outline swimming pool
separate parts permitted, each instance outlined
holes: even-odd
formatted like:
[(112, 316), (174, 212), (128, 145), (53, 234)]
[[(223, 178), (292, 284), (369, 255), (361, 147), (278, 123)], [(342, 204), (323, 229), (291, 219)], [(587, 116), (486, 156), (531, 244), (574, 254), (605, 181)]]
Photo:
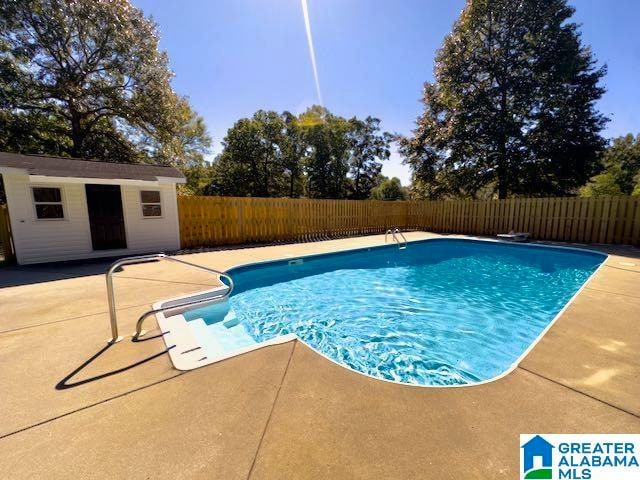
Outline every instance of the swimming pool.
[(376, 378), (410, 384), (440, 386), (468, 385), (495, 378), (512, 368), (605, 259), (606, 255), (590, 251), (532, 245), (516, 245), (497, 242), (456, 239), (435, 239), (409, 243), (408, 248), (401, 250), (394, 245), (241, 266), (227, 271), (234, 278), (235, 288), (228, 301), (184, 312), (182, 316), (207, 358), (224, 358), (236, 351), (245, 351), (265, 342), (296, 337), (326, 357), (344, 366)]

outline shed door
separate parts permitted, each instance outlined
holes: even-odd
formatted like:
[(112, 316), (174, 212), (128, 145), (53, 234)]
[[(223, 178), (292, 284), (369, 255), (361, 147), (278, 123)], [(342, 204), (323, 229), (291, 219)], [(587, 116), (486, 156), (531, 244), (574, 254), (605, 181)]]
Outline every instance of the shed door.
[(99, 185), (85, 184), (90, 227), (93, 247), (94, 250), (119, 249), (127, 247), (125, 233), (125, 226), (123, 213), (121, 192), (119, 185)]

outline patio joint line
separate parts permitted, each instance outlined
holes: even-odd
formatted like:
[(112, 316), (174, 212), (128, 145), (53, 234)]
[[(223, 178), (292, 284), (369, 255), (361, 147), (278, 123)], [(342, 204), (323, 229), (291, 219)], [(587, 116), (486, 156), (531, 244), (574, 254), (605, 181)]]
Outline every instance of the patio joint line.
[(623, 296), (636, 299), (640, 299), (640, 296), (622, 293), (611, 291), (591, 287), (587, 285), (586, 287), (585, 285), (585, 289), (613, 295), (616, 295)]
[(624, 408), (613, 404), (607, 401), (585, 392), (581, 391), (574, 387), (572, 387), (559, 381), (550, 378), (521, 366), (517, 367), (538, 377), (553, 383), (585, 396), (597, 401), (610, 407), (640, 419), (640, 415)]
[(270, 411), (261, 436), (258, 445), (251, 465), (247, 475), (247, 480), (251, 477), (254, 468), (257, 460), (258, 455), (260, 450), (270, 422), (272, 416), (275, 409), (275, 406), (278, 400), (280, 392), (294, 353), (298, 340), (293, 341), (293, 346), (279, 385)]
[(36, 423), (19, 429), (15, 431), (0, 435), (0, 440), (8, 437), (57, 420), (65, 417), (91, 408), (108, 402), (128, 395), (142, 390), (165, 382), (176, 378), (189, 372), (184, 371), (170, 377), (145, 385), (102, 400), (53, 417)]
[(605, 262), (605, 266), (611, 268), (615, 269), (629, 272), (633, 273), (640, 274), (640, 271), (632, 269), (619, 267), (612, 265), (606, 264)]

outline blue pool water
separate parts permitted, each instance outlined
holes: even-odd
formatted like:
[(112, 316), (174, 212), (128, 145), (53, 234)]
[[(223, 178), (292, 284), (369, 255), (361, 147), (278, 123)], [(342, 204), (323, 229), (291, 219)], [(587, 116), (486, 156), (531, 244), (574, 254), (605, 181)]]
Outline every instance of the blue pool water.
[(493, 378), (510, 368), (607, 256), (593, 252), (465, 240), (440, 239), (410, 243), (404, 251), (392, 246), (303, 258), (302, 263), (288, 260), (245, 266), (229, 270), (237, 286), (226, 309), (215, 305), (184, 313), (188, 321), (198, 321), (221, 339), (232, 326), (238, 341), (223, 342), (216, 348), (231, 349), (293, 333), (310, 346), (341, 364), (374, 377), (413, 384), (430, 385), (468, 384)]

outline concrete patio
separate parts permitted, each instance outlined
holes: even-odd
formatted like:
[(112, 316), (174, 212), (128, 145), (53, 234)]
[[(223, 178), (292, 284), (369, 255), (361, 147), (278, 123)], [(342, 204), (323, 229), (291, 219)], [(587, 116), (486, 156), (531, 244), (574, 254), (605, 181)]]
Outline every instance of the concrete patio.
[[(590, 246), (612, 254), (598, 273), (516, 370), (499, 381), (458, 389), (409, 387), (375, 380), (338, 366), (296, 341), (265, 348), (186, 373), (173, 369), (157, 328), (140, 343), (127, 340), (108, 347), (109, 329), (104, 274), (106, 263), (0, 268), (0, 475), (5, 478), (169, 478), (250, 479), (347, 478), (379, 479), (517, 478), (520, 433), (640, 433), (640, 250), (627, 247)], [(132, 265), (117, 274), (116, 285), (121, 332), (130, 336), (137, 317), (159, 299), (202, 290), (217, 283), (210, 276), (170, 263)], [(383, 244), (383, 235), (318, 242), (224, 250), (186, 255), (187, 260), (220, 269), (248, 262)], [(437, 236), (415, 231), (407, 235), (410, 241)]]

